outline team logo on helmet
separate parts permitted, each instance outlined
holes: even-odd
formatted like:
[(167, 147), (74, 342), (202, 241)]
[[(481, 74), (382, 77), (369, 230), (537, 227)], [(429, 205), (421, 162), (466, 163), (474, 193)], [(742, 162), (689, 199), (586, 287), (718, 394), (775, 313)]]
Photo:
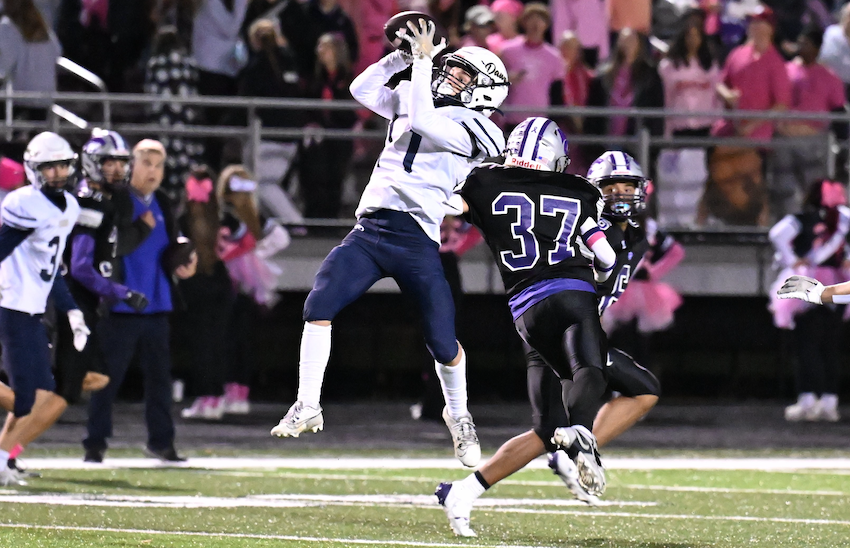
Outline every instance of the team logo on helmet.
[[(509, 83), (506, 69), (502, 61), (493, 53), (483, 48), (472, 46), (468, 46), (444, 56), (439, 68), (435, 68), (431, 89), (435, 100), (456, 104), (475, 110), (481, 111), (488, 116), (500, 106), (507, 96)], [(469, 82), (464, 82), (452, 73), (452, 67), (460, 68), (471, 77)]]
[(531, 117), (520, 123), (511, 133), (508, 139), (505, 152), (506, 165), (549, 171), (564, 172), (570, 163), (568, 141), (566, 136), (554, 121), (540, 117)]

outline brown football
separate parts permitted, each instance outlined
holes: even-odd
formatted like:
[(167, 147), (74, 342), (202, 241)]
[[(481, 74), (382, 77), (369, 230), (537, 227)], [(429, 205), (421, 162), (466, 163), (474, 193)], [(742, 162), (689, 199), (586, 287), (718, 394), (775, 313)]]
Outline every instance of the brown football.
[(431, 16), (424, 13), (413, 11), (405, 11), (397, 14), (390, 18), (384, 25), (384, 31), (386, 37), (393, 47), (409, 53), (411, 50), (411, 46), (409, 42), (400, 38), (396, 35), (397, 31), (401, 29), (408, 33), (407, 21), (412, 21), (414, 25), (418, 28), (420, 19), (431, 21), (435, 24), (435, 33), (433, 41), (435, 45), (439, 44), (441, 40), (445, 38), (448, 42), (448, 34), (444, 28)]

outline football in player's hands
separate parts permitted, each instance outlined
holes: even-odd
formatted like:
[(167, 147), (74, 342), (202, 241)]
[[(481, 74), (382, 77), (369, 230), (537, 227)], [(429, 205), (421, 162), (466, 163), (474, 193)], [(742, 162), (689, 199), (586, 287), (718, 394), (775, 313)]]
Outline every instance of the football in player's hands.
[(823, 284), (817, 280), (806, 276), (795, 275), (788, 278), (783, 285), (777, 292), (778, 298), (783, 299), (796, 298), (811, 303), (818, 304), (822, 304), (822, 300), (821, 296), (825, 288)]
[(406, 23), (412, 22), (416, 29), (420, 28), (420, 19), (433, 22), (435, 29), (435, 33), (433, 39), (433, 45), (437, 47), (444, 38), (448, 43), (448, 34), (446, 30), (429, 15), (424, 13), (413, 11), (407, 11), (396, 14), (385, 23), (384, 28), (385, 35), (394, 48), (398, 49), (406, 53), (411, 53), (411, 44), (398, 35), (399, 30), (406, 34), (410, 31)]
[(190, 265), (196, 252), (194, 244), (188, 238), (181, 236), (173, 243), (167, 247), (163, 254), (162, 261), (163, 266), (169, 275), (174, 274), (177, 269), (182, 266), (186, 266)]

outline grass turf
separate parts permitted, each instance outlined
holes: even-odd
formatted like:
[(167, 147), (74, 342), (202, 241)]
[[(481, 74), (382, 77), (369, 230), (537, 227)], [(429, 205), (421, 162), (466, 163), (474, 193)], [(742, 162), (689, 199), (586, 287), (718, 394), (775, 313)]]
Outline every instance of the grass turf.
[[(669, 470), (611, 470), (605, 500), (654, 504), (650, 506), (615, 505), (598, 508), (553, 505), (568, 496), (562, 484), (547, 470), (522, 471), (485, 493), (471, 523), (480, 536), (475, 539), (454, 538), (438, 505), (399, 504), (397, 496), (430, 494), (438, 482), (459, 479), (468, 474), (461, 470), (253, 470), (213, 471), (177, 468), (120, 470), (45, 470), (42, 477), (30, 480), (28, 485), (0, 491), (0, 545), (4, 547), (194, 547), (441, 546), (558, 546), (590, 548), (825, 547), (847, 546), (850, 538), (850, 475), (817, 471), (781, 472)], [(265, 507), (264, 498), (279, 495), (304, 496), (294, 507)], [(252, 500), (255, 507), (209, 507), (207, 497)], [(141, 500), (152, 497), (193, 497), (197, 509), (167, 498), (168, 507), (154, 506)], [(373, 495), (371, 502), (346, 501), (346, 496)], [(551, 506), (523, 504), (520, 498), (553, 502)], [(504, 506), (487, 505), (488, 499), (502, 499)], [(338, 497), (333, 500), (317, 500), (320, 495)], [(140, 504), (126, 508), (119, 503)], [(102, 503), (104, 496), (117, 497)], [(47, 497), (30, 503), (37, 496)]]

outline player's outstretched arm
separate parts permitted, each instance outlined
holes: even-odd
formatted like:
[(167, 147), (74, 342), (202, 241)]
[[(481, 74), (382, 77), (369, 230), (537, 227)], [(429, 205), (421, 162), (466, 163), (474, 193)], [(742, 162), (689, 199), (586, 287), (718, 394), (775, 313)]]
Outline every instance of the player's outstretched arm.
[(783, 285), (777, 292), (778, 298), (783, 299), (795, 298), (814, 304), (827, 304), (831, 303), (842, 304), (846, 304), (850, 303), (850, 282), (846, 282), (834, 285), (825, 286), (816, 279), (805, 276), (794, 275), (788, 278)]
[(349, 88), (353, 98), (366, 107), (387, 120), (391, 120), (396, 112), (394, 92), (385, 86), (393, 75), (407, 68), (412, 60), (410, 56), (400, 50), (396, 50), (368, 67), (352, 81)]

